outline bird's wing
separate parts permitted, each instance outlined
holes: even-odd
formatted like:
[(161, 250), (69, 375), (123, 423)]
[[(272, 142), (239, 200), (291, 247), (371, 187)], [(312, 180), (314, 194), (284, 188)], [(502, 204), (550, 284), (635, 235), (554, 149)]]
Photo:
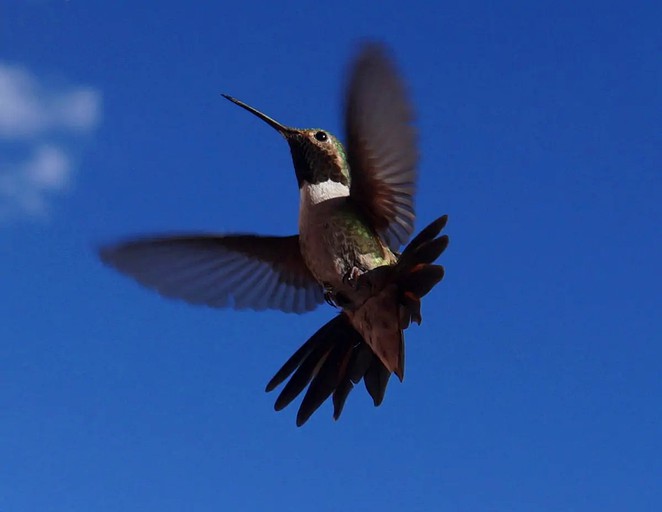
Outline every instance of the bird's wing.
[(347, 141), (347, 156), (352, 176), (350, 194), (351, 198), (360, 208), (393, 250), (407, 242), (414, 228), (414, 197), (417, 175), (416, 166), (418, 161), (416, 134), (412, 125), (413, 115), (404, 85), (382, 46), (368, 44), (359, 55), (351, 71), (347, 92), (345, 111), (345, 125)]
[(195, 304), (202, 304), (214, 307), (229, 307), (258, 310), (271, 309), (300, 313), (312, 310), (323, 301), (323, 290), (304, 263), (299, 247), (298, 236), (274, 237), (251, 235), (185, 235), (136, 239), (105, 247), (99, 251), (103, 262), (132, 277), (141, 284), (167, 297), (176, 298)]

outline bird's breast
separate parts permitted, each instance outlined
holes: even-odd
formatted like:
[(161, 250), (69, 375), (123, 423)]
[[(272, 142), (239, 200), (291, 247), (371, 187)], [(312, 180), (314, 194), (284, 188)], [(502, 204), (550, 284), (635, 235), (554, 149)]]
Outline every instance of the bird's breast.
[(301, 252), (308, 267), (319, 282), (333, 284), (342, 276), (342, 258), (337, 241), (340, 234), (337, 223), (338, 217), (346, 206), (349, 193), (348, 185), (328, 180), (320, 183), (312, 184), (305, 182), (300, 189), (300, 200), (299, 225)]
[(334, 243), (334, 239), (338, 235), (336, 227), (331, 217), (320, 215), (310, 215), (300, 220), (300, 247), (305, 263), (319, 282), (334, 286), (343, 274), (343, 262), (339, 247)]

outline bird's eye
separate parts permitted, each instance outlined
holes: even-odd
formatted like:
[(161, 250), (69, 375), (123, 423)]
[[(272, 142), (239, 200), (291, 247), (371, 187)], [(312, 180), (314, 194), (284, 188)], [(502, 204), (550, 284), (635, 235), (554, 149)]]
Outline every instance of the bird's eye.
[(317, 140), (323, 142), (328, 140), (328, 137), (326, 133), (322, 131), (317, 131), (314, 136)]

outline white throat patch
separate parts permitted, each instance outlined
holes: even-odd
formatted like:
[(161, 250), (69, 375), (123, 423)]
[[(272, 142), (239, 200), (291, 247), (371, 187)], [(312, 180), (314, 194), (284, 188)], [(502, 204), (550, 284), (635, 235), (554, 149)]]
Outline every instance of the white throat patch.
[(350, 191), (348, 186), (341, 183), (329, 180), (315, 184), (304, 183), (300, 190), (300, 199), (302, 205), (313, 205), (321, 203), (330, 199), (349, 196)]

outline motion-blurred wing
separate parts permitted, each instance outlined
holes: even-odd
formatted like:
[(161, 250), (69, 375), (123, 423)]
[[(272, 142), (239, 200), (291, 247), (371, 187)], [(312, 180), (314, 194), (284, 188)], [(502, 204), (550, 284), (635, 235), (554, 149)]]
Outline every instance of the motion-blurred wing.
[(102, 248), (99, 253), (103, 262), (132, 277), (141, 284), (167, 297), (182, 299), (190, 303), (207, 305), (213, 307), (229, 307), (258, 310), (271, 309), (300, 313), (312, 310), (323, 301), (323, 291), (306, 266), (300, 253), (298, 236), (280, 237), (270, 237), (253, 235), (232, 235), (224, 236), (204, 235), (147, 238), (134, 240)]
[(414, 228), (414, 197), (417, 175), (416, 166), (418, 161), (416, 134), (412, 125), (413, 113), (402, 82), (384, 49), (377, 45), (367, 45), (359, 55), (352, 69), (347, 90), (345, 117), (347, 144), (347, 154), (352, 175), (350, 192), (352, 200), (356, 202), (393, 250), (407, 242)]

